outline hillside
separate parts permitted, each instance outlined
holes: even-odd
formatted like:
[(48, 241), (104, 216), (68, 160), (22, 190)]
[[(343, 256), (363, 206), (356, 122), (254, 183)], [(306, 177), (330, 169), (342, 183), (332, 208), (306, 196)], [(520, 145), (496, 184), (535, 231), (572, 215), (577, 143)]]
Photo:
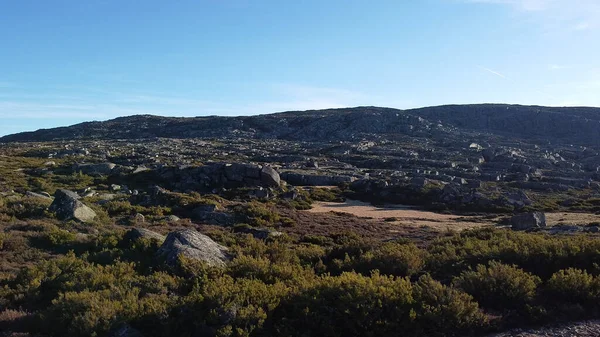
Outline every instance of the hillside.
[(118, 118), (103, 122), (87, 122), (71, 126), (14, 134), (0, 138), (0, 142), (18, 142), (68, 140), (166, 138), (222, 138), (241, 137), (245, 138), (320, 141), (388, 138), (402, 135), (416, 137), (446, 137), (458, 134), (484, 133), (521, 139), (583, 145), (600, 145), (600, 108), (589, 108), (585, 107), (567, 108), (494, 104), (451, 105), (405, 110), (375, 107), (363, 107), (279, 113), (255, 116), (223, 117), (218, 116), (183, 118), (142, 115)]

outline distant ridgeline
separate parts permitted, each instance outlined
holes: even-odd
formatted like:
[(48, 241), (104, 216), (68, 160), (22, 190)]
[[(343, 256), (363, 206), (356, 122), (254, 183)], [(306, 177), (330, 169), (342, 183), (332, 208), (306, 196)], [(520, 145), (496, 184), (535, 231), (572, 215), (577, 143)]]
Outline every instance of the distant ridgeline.
[(34, 142), (64, 140), (168, 138), (232, 138), (276, 139), (306, 141), (324, 141), (374, 139), (393, 139), (397, 137), (423, 137), (452, 140), (453, 136), (474, 136), (480, 139), (494, 136), (554, 143), (595, 146), (600, 145), (600, 108), (578, 107), (549, 107), (494, 104), (451, 105), (405, 110), (375, 107), (363, 107), (278, 113), (265, 115), (234, 117), (222, 117), (216, 116), (183, 118), (142, 115), (118, 118), (103, 122), (87, 122), (71, 126), (14, 134), (0, 138), (0, 142)]

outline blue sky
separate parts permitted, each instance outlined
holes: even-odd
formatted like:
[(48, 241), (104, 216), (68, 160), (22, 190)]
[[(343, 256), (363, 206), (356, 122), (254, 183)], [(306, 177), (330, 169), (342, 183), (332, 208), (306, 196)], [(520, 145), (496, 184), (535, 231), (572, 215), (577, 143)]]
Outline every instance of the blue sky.
[(6, 0), (0, 2), (0, 135), (134, 114), (152, 114), (176, 116), (245, 115), (283, 111), (366, 105), (406, 108), (455, 103), (475, 103), (490, 102), (566, 106), (577, 105), (600, 106), (600, 0), (320, 0), (187, 0), (175, 1), (153, 0), (52, 0)]

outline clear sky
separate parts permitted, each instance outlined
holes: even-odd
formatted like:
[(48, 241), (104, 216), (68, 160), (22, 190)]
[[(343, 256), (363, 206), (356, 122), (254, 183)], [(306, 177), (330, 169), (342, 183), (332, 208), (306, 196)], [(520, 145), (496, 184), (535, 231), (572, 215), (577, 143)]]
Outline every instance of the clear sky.
[(283, 111), (366, 105), (406, 108), (455, 103), (503, 103), (600, 106), (600, 0), (226, 0), (51, 0), (0, 0), (0, 135), (133, 114), (152, 114), (176, 116), (245, 115)]

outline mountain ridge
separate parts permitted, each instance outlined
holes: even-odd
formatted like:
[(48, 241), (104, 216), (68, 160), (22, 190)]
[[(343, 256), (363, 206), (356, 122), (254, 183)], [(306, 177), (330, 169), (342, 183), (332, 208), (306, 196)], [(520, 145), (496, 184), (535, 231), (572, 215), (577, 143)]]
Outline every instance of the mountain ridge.
[(401, 136), (422, 137), (443, 137), (456, 133), (485, 134), (525, 139), (583, 145), (600, 145), (600, 108), (590, 107), (553, 107), (501, 104), (445, 105), (404, 110), (391, 108), (368, 106), (332, 109), (297, 111), (289, 111), (258, 115), (229, 117), (225, 116), (169, 117), (151, 115), (136, 115), (120, 117), (110, 120), (85, 122), (69, 126), (19, 133), (0, 137), (1, 143), (105, 139), (176, 138), (212, 138), (245, 137), (256, 139), (272, 139), (324, 141), (389, 138)]

